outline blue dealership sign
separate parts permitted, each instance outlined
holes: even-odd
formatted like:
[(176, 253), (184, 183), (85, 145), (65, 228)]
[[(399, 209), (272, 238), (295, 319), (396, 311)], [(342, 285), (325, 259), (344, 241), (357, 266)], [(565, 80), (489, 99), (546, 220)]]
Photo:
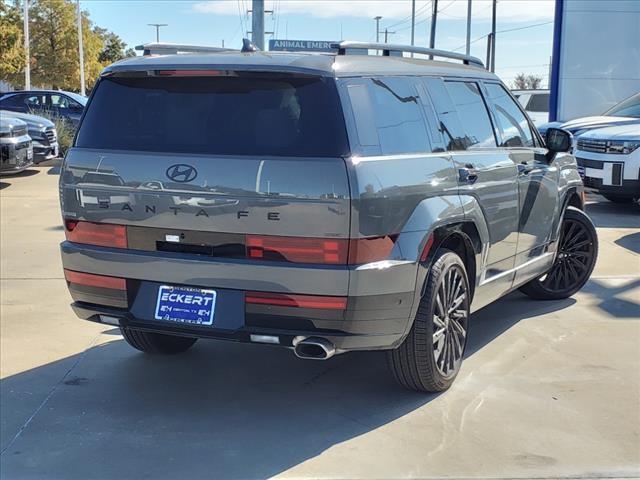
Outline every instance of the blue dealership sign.
[(269, 51), (305, 51), (328, 52), (336, 52), (336, 48), (331, 48), (331, 44), (338, 43), (335, 41), (325, 41), (303, 40), (294, 40), (272, 39), (269, 42)]

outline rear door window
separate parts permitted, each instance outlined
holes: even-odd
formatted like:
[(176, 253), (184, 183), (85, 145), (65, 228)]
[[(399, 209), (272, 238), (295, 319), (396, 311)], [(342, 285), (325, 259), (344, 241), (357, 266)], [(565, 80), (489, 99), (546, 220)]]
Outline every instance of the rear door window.
[(342, 112), (335, 84), (332, 80), (319, 77), (245, 74), (235, 76), (179, 76), (111, 77), (102, 79), (97, 87), (78, 134), (76, 146), (85, 148), (224, 155), (345, 156), (349, 151)]
[(495, 135), (488, 111), (481, 94), (478, 84), (474, 82), (450, 81), (445, 82), (446, 88), (452, 100), (465, 133), (464, 144), (466, 149), (487, 148), (496, 147), (496, 142)]
[(528, 121), (524, 114), (516, 103), (509, 95), (502, 85), (490, 83), (484, 83), (489, 97), (494, 106), (498, 124), (502, 138), (500, 147), (534, 147), (533, 135)]

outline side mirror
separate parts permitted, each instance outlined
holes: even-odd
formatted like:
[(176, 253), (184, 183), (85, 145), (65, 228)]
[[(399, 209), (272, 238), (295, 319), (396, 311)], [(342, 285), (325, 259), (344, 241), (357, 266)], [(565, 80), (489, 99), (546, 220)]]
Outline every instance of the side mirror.
[(556, 128), (549, 128), (546, 132), (545, 139), (546, 147), (549, 151), (553, 153), (564, 152), (570, 152), (572, 145), (572, 135), (568, 132), (564, 130)]

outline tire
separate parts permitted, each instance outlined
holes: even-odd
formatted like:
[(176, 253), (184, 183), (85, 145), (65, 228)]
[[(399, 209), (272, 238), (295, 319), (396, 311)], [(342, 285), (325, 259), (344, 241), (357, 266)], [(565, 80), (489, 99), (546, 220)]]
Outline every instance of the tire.
[(634, 202), (634, 198), (630, 197), (626, 197), (613, 195), (603, 195), (605, 194), (601, 195), (609, 201), (618, 204), (629, 204)]
[[(467, 338), (470, 300), (469, 295), (470, 291), (465, 266), (459, 256), (453, 252), (445, 249), (440, 249), (436, 254), (425, 283), (425, 287), (413, 325), (408, 335), (398, 348), (387, 352), (388, 364), (397, 382), (408, 389), (423, 392), (440, 392), (449, 388), (458, 374), (463, 357)], [(433, 338), (440, 332), (438, 339), (435, 343)], [(442, 304), (446, 305), (446, 314), (443, 310)]]
[(546, 274), (523, 285), (520, 290), (529, 297), (540, 300), (556, 300), (568, 298), (581, 289), (590, 277), (596, 263), (598, 252), (598, 242), (596, 230), (590, 218), (582, 211), (574, 207), (568, 207), (564, 214), (563, 223), (558, 246), (558, 252), (554, 263), (551, 268)]
[(185, 337), (162, 334), (142, 331), (127, 327), (121, 327), (120, 329), (124, 338), (130, 346), (145, 353), (154, 354), (175, 354), (182, 353), (189, 349), (196, 342), (197, 338)]

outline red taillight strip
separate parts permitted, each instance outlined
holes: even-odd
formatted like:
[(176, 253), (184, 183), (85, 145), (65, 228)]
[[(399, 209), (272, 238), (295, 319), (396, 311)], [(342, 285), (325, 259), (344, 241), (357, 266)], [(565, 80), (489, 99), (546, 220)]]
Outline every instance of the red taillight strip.
[(122, 278), (84, 273), (65, 269), (64, 272), (66, 280), (71, 283), (94, 287), (104, 288), (123, 291), (127, 291), (127, 284), (126, 279)]
[(221, 70), (214, 70), (196, 69), (191, 70), (161, 70), (157, 71), (158, 75), (163, 76), (219, 76), (224, 75), (225, 72)]
[(425, 262), (432, 247), (434, 242), (434, 235), (435, 234), (431, 233), (428, 238), (423, 250), (420, 260), (421, 262)]
[(347, 297), (322, 296), (293, 294), (268, 293), (264, 292), (247, 292), (245, 298), (246, 304), (256, 304), (304, 308), (317, 309), (344, 310), (347, 305)]
[(65, 233), (67, 240), (72, 242), (102, 246), (120, 248), (127, 248), (128, 244), (127, 239), (127, 231), (125, 226), (103, 223), (97, 223), (67, 219), (65, 222)]

